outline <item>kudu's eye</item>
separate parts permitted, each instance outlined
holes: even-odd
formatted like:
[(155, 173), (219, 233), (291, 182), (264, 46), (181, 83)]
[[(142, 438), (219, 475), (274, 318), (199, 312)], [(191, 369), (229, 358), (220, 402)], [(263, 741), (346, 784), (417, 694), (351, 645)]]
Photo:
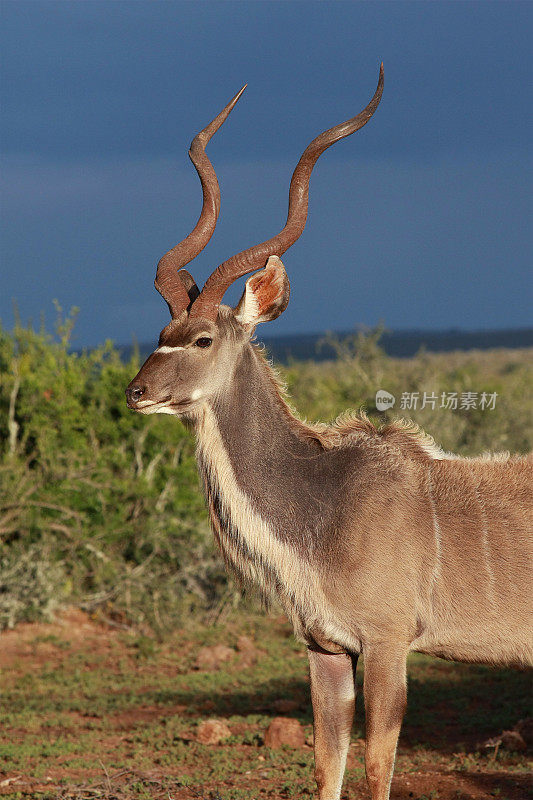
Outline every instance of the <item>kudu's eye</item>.
[(210, 347), (212, 343), (212, 339), (208, 337), (200, 337), (200, 338), (196, 340), (195, 345), (201, 348), (206, 348)]

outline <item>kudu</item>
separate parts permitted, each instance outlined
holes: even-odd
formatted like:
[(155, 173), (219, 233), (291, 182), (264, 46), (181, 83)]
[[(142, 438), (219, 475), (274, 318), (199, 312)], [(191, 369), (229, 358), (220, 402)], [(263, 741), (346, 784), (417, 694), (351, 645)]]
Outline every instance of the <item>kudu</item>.
[[(168, 304), (173, 319), (161, 332), (159, 344), (126, 390), (129, 407), (144, 414), (164, 413), (178, 416), (196, 431), (198, 467), (203, 481), (214, 534), (228, 565), (244, 580), (258, 583), (264, 593), (279, 597), (299, 637), (308, 647), (314, 720), (315, 773), (321, 800), (339, 799), (354, 709), (354, 673), (359, 653), (364, 653), (364, 694), (366, 714), (366, 772), (372, 800), (388, 799), (398, 736), (406, 703), (406, 658), (410, 650), (462, 661), (519, 664), (533, 663), (533, 649), (528, 620), (530, 584), (527, 537), (531, 502), (530, 462), (514, 456), (462, 458), (443, 452), (414, 427), (397, 422), (377, 430), (363, 415), (344, 417), (332, 425), (308, 426), (294, 416), (266, 359), (251, 339), (257, 324), (276, 318), (289, 304), (289, 281), (280, 257), (301, 235), (306, 222), (310, 173), (324, 149), (365, 126), (378, 106), (383, 91), (383, 67), (377, 89), (368, 106), (355, 117), (317, 136), (303, 153), (290, 182), (288, 220), (280, 234), (227, 260), (215, 269), (200, 292), (184, 266), (202, 250), (214, 231), (221, 199), (215, 172), (205, 152), (205, 145), (227, 117), (243, 90), (192, 142), (190, 156), (200, 176), (204, 198), (201, 216), (192, 233), (159, 261), (155, 286)], [(254, 270), (235, 309), (220, 304), (226, 289), (238, 278)]]

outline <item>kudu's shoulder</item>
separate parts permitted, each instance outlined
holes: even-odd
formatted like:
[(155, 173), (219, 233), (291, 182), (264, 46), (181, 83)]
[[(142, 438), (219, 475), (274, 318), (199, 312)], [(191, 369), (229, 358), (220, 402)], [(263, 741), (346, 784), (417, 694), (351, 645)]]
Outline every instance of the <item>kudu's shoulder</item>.
[(533, 506), (533, 457), (529, 455), (522, 456), (505, 453), (485, 453), (477, 457), (462, 457), (442, 450), (431, 437), (413, 423), (397, 420), (379, 429), (363, 414), (341, 417), (323, 436), (326, 446), (340, 451), (353, 450), (355, 471), (360, 473), (363, 483), (370, 485), (383, 482), (390, 488), (394, 485), (418, 496), (430, 496), (436, 500), (461, 504), (468, 503), (468, 498), (477, 503), (480, 498), (494, 498), (505, 505), (518, 502), (523, 510)]

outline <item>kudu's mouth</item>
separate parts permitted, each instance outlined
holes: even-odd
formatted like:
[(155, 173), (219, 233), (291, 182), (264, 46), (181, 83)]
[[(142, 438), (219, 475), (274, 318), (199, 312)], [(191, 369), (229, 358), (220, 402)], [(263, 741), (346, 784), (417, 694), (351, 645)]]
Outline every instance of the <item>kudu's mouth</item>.
[(170, 413), (178, 415), (184, 414), (193, 409), (197, 404), (192, 398), (186, 398), (180, 401), (173, 400), (170, 395), (162, 400), (142, 399), (144, 398), (136, 399), (131, 390), (126, 390), (127, 404), (127, 408), (146, 415), (160, 412), (164, 409), (163, 413)]
[(142, 413), (146, 413), (146, 411), (154, 409), (168, 405), (171, 401), (170, 397), (160, 401), (153, 400), (143, 399), (137, 401), (133, 400), (128, 397), (127, 402), (127, 406), (131, 409)]

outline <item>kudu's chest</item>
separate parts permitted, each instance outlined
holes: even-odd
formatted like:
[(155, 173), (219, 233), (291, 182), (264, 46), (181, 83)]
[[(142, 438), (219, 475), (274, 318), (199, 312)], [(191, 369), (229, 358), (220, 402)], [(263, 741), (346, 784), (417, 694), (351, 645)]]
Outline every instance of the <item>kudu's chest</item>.
[(238, 484), (230, 459), (224, 448), (220, 447), (205, 449), (200, 447), (198, 453), (198, 464), (206, 498), (213, 532), (227, 564), (242, 582), (248, 584), (252, 581), (265, 595), (282, 594), (287, 590), (294, 598), (298, 593), (299, 584), (303, 582), (304, 573), (310, 575), (312, 569), (301, 546), (295, 546), (278, 533), (272, 519), (257, 506), (248, 492)]
[(336, 616), (325, 595), (324, 584), (316, 559), (316, 542), (306, 535), (307, 522), (303, 522), (295, 531), (279, 530), (277, 520), (264, 513), (251, 493), (247, 493), (236, 477), (233, 465), (217, 426), (213, 420), (205, 420), (197, 454), (199, 469), (203, 484), (214, 534), (227, 564), (243, 583), (257, 586), (265, 598), (278, 597), (294, 625), (296, 633), (309, 642), (346, 641), (348, 634), (337, 631)]
[(198, 458), (199, 467), (203, 483), (213, 533), (227, 565), (236, 576), (240, 582), (245, 584), (251, 581), (268, 593), (275, 588), (277, 581), (276, 574), (261, 551), (256, 548), (251, 548), (248, 543), (250, 537), (245, 530), (241, 530), (235, 512), (231, 507), (231, 500), (224, 498), (217, 478), (207, 466), (203, 458)]

